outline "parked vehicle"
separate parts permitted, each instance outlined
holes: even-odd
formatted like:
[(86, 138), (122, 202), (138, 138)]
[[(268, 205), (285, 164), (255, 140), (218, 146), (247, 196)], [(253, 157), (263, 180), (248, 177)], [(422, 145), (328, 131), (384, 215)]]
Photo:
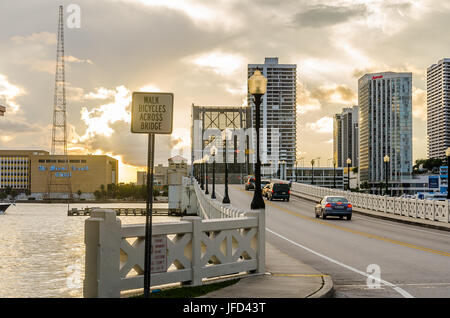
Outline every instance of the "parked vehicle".
[(270, 180), (261, 180), (261, 189), (263, 189), (266, 185), (270, 184)]
[(267, 194), (270, 189), (270, 185), (272, 184), (269, 184), (271, 183), (267, 184), (263, 187), (262, 192), (262, 196), (267, 198)]
[(290, 191), (289, 184), (285, 183), (271, 183), (269, 187), (270, 188), (266, 190), (266, 198), (271, 201), (275, 199), (280, 199), (285, 201), (289, 201), (290, 195)]
[(326, 219), (329, 216), (338, 216), (342, 219), (345, 216), (347, 220), (351, 220), (352, 214), (352, 205), (347, 198), (343, 197), (333, 196), (325, 196), (320, 203), (315, 206), (315, 217), (317, 218), (322, 217), (322, 219)]
[(255, 177), (249, 177), (247, 180), (246, 184), (245, 182), (245, 190), (255, 189), (253, 188), (255, 188)]

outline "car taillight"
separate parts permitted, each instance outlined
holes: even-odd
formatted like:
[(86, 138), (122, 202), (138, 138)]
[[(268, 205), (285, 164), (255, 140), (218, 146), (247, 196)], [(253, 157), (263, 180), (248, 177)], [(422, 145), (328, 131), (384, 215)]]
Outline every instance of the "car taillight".
[(274, 190), (270, 191), (273, 193), (274, 193)]
[(288, 190), (288, 194), (290, 194), (290, 190)]
[(352, 204), (348, 204), (347, 206), (348, 208), (352, 208)]
[(332, 207), (331, 203), (327, 203), (325, 207)]

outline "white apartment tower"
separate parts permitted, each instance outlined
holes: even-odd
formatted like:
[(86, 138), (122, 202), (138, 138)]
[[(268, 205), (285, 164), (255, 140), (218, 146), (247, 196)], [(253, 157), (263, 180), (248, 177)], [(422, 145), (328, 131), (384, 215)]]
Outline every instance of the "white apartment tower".
[[(284, 161), (287, 169), (287, 176), (290, 180), (294, 174), (293, 170), (296, 158), (296, 72), (297, 68), (296, 64), (279, 64), (277, 57), (265, 58), (265, 64), (248, 64), (248, 78), (253, 75), (255, 70), (259, 69), (268, 80), (266, 93), (263, 97), (260, 110), (261, 126), (263, 131), (260, 137), (261, 143), (261, 160), (263, 164), (268, 161), (273, 151), (275, 151), (274, 147), (278, 147), (278, 156), (279, 161)], [(253, 102), (253, 97), (248, 93), (247, 100), (252, 110), (252, 120), (254, 123), (255, 117), (255, 106)], [(278, 142), (273, 139), (271, 135), (274, 129), (278, 129), (279, 135)]]
[(450, 59), (446, 58), (441, 60), (427, 69), (427, 123), (428, 145), (428, 158), (440, 158), (445, 160), (446, 157), (445, 152), (448, 147), (450, 147)]
[(383, 72), (385, 73), (367, 74), (360, 78), (358, 84), (359, 126), (360, 149), (359, 154), (359, 165), (360, 183), (367, 182), (373, 185), (385, 181), (385, 164), (383, 159), (385, 155), (389, 155), (388, 175), (390, 181), (399, 181), (408, 177), (412, 171), (412, 73), (405, 73)]

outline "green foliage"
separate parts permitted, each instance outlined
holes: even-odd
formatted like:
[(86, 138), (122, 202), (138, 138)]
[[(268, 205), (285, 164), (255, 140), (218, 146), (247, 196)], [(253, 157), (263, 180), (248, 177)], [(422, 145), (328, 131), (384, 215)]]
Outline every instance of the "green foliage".
[(428, 159), (418, 159), (413, 167), (413, 171), (417, 172), (415, 173), (420, 173), (420, 167), (422, 164), (423, 169), (430, 171), (434, 168), (438, 168), (444, 164), (443, 160), (439, 158), (432, 158)]

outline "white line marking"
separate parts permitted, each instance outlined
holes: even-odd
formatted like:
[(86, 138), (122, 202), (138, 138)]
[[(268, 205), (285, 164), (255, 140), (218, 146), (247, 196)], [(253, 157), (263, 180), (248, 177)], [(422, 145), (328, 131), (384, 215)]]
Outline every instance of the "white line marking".
[(405, 298), (414, 298), (413, 296), (401, 288), (391, 283), (381, 279), (379, 279), (359, 270), (348, 265), (342, 263), (324, 255), (314, 251), (304, 246), (285, 237), (267, 228), (266, 229), (267, 231), (287, 241), (292, 244), (304, 249), (312, 253), (329, 261), (347, 269), (354, 272), (371, 279), (377, 280), (381, 283), (392, 288), (400, 294)]

